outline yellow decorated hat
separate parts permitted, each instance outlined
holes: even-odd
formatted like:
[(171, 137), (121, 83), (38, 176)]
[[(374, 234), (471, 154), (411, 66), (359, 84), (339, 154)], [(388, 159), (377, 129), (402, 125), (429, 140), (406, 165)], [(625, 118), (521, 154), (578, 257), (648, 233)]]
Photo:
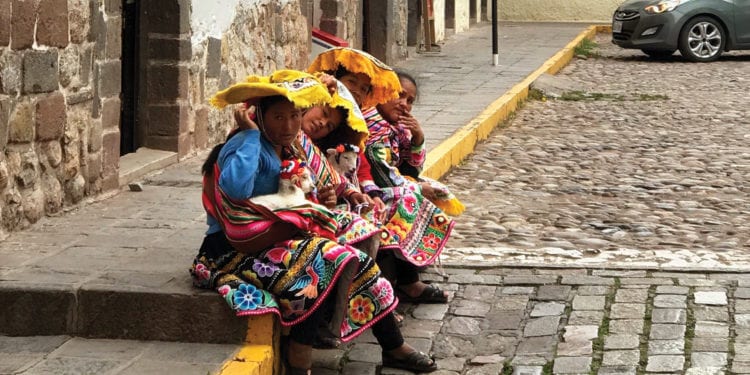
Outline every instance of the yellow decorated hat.
[(347, 113), (346, 122), (346, 126), (357, 134), (355, 136), (358, 145), (362, 150), (369, 135), (369, 131), (363, 115), (353, 96), (343, 83), (337, 80), (337, 89), (328, 105), (331, 107), (340, 108), (344, 109)]
[(354, 73), (361, 73), (367, 75), (371, 80), (372, 89), (369, 95), (364, 99), (363, 108), (368, 108), (398, 98), (402, 89), (397, 74), (390, 67), (371, 55), (363, 51), (346, 47), (339, 47), (330, 49), (318, 55), (311, 65), (307, 69), (308, 72), (313, 73), (322, 71), (332, 74), (340, 67), (344, 68), (348, 71)]
[(315, 77), (305, 72), (293, 70), (279, 70), (268, 76), (249, 76), (242, 82), (237, 83), (217, 93), (210, 99), (210, 103), (217, 108), (223, 108), (230, 104), (241, 103), (251, 99), (280, 95), (286, 98), (298, 108), (308, 108), (320, 104), (325, 104), (331, 102), (331, 97), (326, 87)]

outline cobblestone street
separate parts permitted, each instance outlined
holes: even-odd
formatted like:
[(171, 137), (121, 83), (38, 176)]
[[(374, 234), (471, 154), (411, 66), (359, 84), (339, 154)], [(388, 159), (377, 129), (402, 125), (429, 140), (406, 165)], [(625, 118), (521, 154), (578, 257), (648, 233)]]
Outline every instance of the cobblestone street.
[[(684, 63), (678, 55), (667, 61), (649, 61), (637, 51), (620, 50), (600, 36), (595, 58), (575, 59), (557, 78), (571, 87), (560, 99), (530, 100), (505, 127), (496, 132), (444, 180), (461, 194), (468, 211), (457, 220), (456, 232), (444, 254), (445, 277), (430, 269), (424, 276), (452, 291), (449, 305), (400, 305), (400, 310), (407, 316), (403, 330), (408, 342), (436, 356), (441, 370), (435, 374), (701, 374), (750, 373), (750, 208), (747, 197), (750, 174), (750, 156), (747, 93), (750, 55), (732, 54), (711, 65)], [(405, 374), (391, 369), (376, 370), (380, 352), (372, 336), (360, 338), (345, 351), (320, 351), (316, 360), (320, 370), (334, 367), (344, 357), (343, 374)]]
[(445, 180), (459, 192), (468, 209), (459, 219), (450, 244), (456, 259), (468, 254), (461, 248), (487, 247), (486, 256), (472, 259), (499, 259), (511, 262), (561, 263), (612, 262), (629, 266), (729, 268), (750, 265), (750, 202), (747, 198), (750, 178), (750, 121), (747, 94), (750, 83), (750, 55), (733, 52), (712, 65), (685, 63), (678, 54), (666, 62), (650, 61), (638, 51), (624, 50), (612, 45), (606, 36), (598, 36), (600, 58), (576, 59), (558, 75), (573, 87), (560, 100), (529, 100), (505, 128), (495, 132), (464, 165), (454, 170)]

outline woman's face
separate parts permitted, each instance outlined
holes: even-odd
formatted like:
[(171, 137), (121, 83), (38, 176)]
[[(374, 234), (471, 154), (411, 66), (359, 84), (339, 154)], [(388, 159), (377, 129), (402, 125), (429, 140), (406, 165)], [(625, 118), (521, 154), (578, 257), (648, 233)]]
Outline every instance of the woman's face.
[(361, 107), (364, 100), (371, 91), (371, 82), (370, 78), (366, 75), (361, 73), (350, 73), (338, 78), (349, 90), (354, 97), (358, 105)]
[(302, 122), (302, 111), (296, 108), (292, 102), (282, 100), (271, 105), (264, 109), (263, 116), (263, 127), (265, 136), (274, 144), (282, 146), (289, 146), (294, 142), (301, 128)]
[(391, 123), (397, 123), (402, 116), (405, 116), (411, 113), (412, 107), (416, 97), (417, 90), (415, 85), (409, 80), (405, 79), (401, 79), (402, 92), (400, 94), (398, 99), (394, 99), (386, 103), (378, 105), (377, 109), (384, 119)]
[(343, 121), (343, 117), (341, 111), (330, 107), (326, 105), (316, 106), (309, 109), (304, 114), (302, 122), (302, 130), (313, 140), (319, 140), (326, 136), (340, 125)]

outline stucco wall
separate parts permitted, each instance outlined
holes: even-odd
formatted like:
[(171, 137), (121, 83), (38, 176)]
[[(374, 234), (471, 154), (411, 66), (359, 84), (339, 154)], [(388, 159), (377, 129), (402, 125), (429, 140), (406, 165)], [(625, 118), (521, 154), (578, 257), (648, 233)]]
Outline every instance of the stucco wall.
[(503, 20), (518, 21), (575, 21), (598, 22), (609, 22), (614, 11), (624, 0), (504, 0), (499, 2), (498, 17)]

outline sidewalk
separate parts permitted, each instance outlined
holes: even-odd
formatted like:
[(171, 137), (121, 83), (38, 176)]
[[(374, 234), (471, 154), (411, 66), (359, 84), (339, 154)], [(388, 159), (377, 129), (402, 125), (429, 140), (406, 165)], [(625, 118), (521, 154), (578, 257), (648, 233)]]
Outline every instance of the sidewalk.
[[(13, 336), (64, 335), (114, 339), (126, 346), (133, 340), (151, 340), (238, 344), (246, 336), (246, 319), (236, 319), (216, 293), (193, 289), (187, 270), (203, 236), (205, 217), (200, 201), (200, 167), (204, 154), (145, 179), (142, 192), (124, 191), (115, 196), (61, 216), (43, 219), (29, 230), (13, 234), (0, 244), (0, 305), (4, 306), (0, 318), (2, 332)], [(473, 119), (572, 40), (588, 25), (578, 24), (526, 24), (501, 24), (500, 32), (501, 66), (491, 67), (490, 25), (481, 23), (464, 33), (450, 37), (439, 55), (416, 55), (398, 66), (417, 76), (420, 94), (414, 113), (426, 130), (427, 146), (432, 149)], [(18, 344), (0, 336), (0, 372), (12, 372), (34, 366), (27, 374), (42, 371), (53, 363), (43, 355), (21, 355)], [(435, 325), (428, 324), (413, 334), (434, 335)], [(423, 307), (426, 311), (447, 310), (447, 305)], [(115, 366), (109, 373), (121, 373), (122, 367)], [(64, 361), (56, 361), (63, 368), (67, 368)], [(161, 372), (171, 373), (168, 365)], [(206, 373), (202, 367), (194, 373)], [(367, 356), (379, 351), (368, 350)], [(68, 339), (57, 339), (60, 345)]]

